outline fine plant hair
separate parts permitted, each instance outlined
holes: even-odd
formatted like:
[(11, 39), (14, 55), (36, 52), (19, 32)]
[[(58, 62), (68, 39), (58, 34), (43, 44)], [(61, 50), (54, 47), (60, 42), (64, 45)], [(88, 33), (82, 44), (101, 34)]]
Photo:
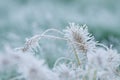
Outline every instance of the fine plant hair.
[[(93, 35), (89, 33), (88, 28), (86, 25), (81, 25), (73, 23), (70, 23), (68, 27), (62, 31), (60, 31), (56, 29), (51, 29), (45, 30), (42, 34), (36, 35), (28, 39), (26, 39), (26, 41), (23, 47), (17, 48), (16, 47), (15, 51), (11, 51), (9, 54), (1, 55), (0, 56), (0, 80), (120, 80), (120, 54), (114, 49), (113, 49), (111, 45), (110, 48), (103, 44), (96, 41)], [(32, 53), (36, 53), (35, 49), (42, 47), (39, 43), (43, 38), (53, 39), (58, 40), (64, 41), (68, 44), (68, 48), (73, 55), (72, 57), (61, 57), (57, 59), (53, 65), (52, 69), (51, 69), (45, 64), (45, 60), (44, 60), (40, 58), (38, 59), (35, 54), (34, 56)], [(50, 35), (49, 32), (54, 32), (60, 34), (61, 36)], [(6, 77), (1, 77), (1, 74), (5, 74), (8, 76)], [(69, 55), (71, 53), (65, 53)], [(11, 75), (11, 73), (14, 73), (14, 75)], [(14, 69), (12, 68), (14, 65)]]

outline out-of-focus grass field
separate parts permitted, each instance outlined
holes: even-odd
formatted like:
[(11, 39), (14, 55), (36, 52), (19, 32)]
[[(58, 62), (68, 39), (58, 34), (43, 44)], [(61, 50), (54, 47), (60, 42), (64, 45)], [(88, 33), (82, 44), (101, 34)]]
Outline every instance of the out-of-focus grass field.
[[(105, 44), (113, 44), (114, 47), (118, 47), (116, 48), (119, 49), (120, 43), (119, 39), (120, 39), (120, 13), (120, 0), (0, 0), (0, 50), (1, 52), (7, 50), (8, 46), (12, 48), (15, 48), (23, 45), (25, 41), (25, 38), (28, 38), (36, 34), (40, 34), (41, 33), (45, 30), (51, 28), (53, 28), (61, 30), (67, 26), (69, 22), (74, 22), (80, 24), (87, 24), (90, 32), (95, 36), (96, 40), (103, 42)], [(57, 54), (55, 55), (51, 55), (51, 56), (55, 58), (61, 54), (62, 52), (62, 54), (66, 53), (66, 48), (63, 47), (65, 47), (64, 42), (54, 40), (46, 39), (40, 42), (42, 49), (43, 47), (42, 53), (46, 54)], [(49, 62), (50, 55), (46, 58)]]

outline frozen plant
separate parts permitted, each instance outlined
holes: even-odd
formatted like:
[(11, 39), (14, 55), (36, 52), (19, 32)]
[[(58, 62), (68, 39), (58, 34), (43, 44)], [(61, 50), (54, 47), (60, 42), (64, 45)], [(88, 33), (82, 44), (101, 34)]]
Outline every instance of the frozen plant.
[(77, 59), (79, 66), (80, 64), (85, 65), (87, 61), (87, 53), (91, 53), (95, 50), (96, 46), (95, 47), (96, 43), (93, 36), (92, 35), (88, 33), (88, 29), (86, 25), (81, 26), (81, 27), (77, 24), (73, 23), (69, 23), (71, 24), (67, 27), (68, 28), (64, 30), (65, 34), (65, 38), (69, 40), (66, 41), (68, 41), (69, 47), (71, 47), (72, 50), (73, 48), (73, 52), (74, 52)]
[[(23, 47), (15, 49), (17, 50), (8, 54), (0, 56), (0, 74), (3, 74), (3, 71), (2, 71), (5, 67), (5, 70), (10, 70), (13, 65), (14, 66), (16, 67), (15, 70), (18, 75), (11, 77), (9, 77), (9, 80), (17, 80), (15, 79), (22, 80), (120, 80), (120, 54), (115, 50), (111, 48), (113, 47), (108, 47), (103, 44), (97, 42), (94, 37), (88, 31), (88, 27), (85, 25), (81, 26), (77, 24), (73, 23), (70, 23), (68, 27), (65, 30), (61, 31), (54, 29), (49, 29), (43, 32), (42, 34), (34, 36), (31, 38), (27, 39), (25, 44)], [(67, 42), (68, 46), (68, 47), (73, 55), (68, 57), (62, 57), (58, 58), (54, 64), (52, 69), (49, 69), (45, 63), (45, 60), (39, 59), (35, 56), (37, 55), (33, 55), (33, 53), (36, 53), (36, 48), (38, 48), (43, 47), (39, 45), (39, 42), (44, 38), (49, 38), (62, 40)], [(49, 32), (52, 32), (50, 31), (61, 34), (62, 36), (49, 35)], [(3, 80), (3, 78), (0, 77), (1, 78), (0, 80)], [(8, 80), (8, 78), (4, 79), (5, 80)], [(69, 52), (68, 55), (71, 55)], [(7, 66), (11, 66), (11, 67), (7, 67)]]

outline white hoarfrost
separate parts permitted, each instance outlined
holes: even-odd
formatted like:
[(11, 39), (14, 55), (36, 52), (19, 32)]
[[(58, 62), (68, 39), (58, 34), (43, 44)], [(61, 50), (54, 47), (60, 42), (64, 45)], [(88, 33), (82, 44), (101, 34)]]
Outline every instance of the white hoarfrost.
[[(16, 66), (17, 71), (20, 75), (21, 73), (20, 77), (17, 76), (11, 77), (8, 78), (12, 78), (8, 80), (22, 80), (20, 79), (21, 77), (24, 78), (26, 80), (120, 80), (120, 54), (115, 50), (110, 47), (111, 48), (109, 48), (102, 44), (95, 41), (94, 37), (88, 32), (88, 29), (86, 25), (80, 26), (78, 24), (72, 23), (64, 30), (64, 32), (59, 31), (55, 29), (49, 29), (42, 33), (42, 34), (34, 36), (31, 38), (26, 40), (25, 46), (21, 48), (17, 48), (18, 51), (14, 51), (10, 50), (12, 52), (7, 52), (7, 54), (0, 54), (0, 80), (4, 80), (3, 79), (1, 76), (3, 73), (5, 76), (4, 70), (8, 70), (12, 68), (14, 66)], [(71, 49), (74, 56), (70, 57), (60, 57), (55, 63), (53, 69), (49, 69), (47, 65), (45, 64), (44, 60), (40, 59), (34, 55), (29, 53), (37, 53), (33, 51), (31, 52), (28, 51), (34, 48), (39, 47), (39, 41), (43, 39), (41, 37), (51, 38), (63, 40), (68, 42), (69, 45), (67, 46)], [(53, 31), (59, 33), (63, 35), (63, 37), (56, 36), (52, 35), (47, 35), (46, 33), (50, 32), (48, 31)], [(7, 80), (9, 79), (4, 79)]]
[[(4, 55), (0, 56), (1, 57), (3, 58), (0, 58), (0, 62), (1, 66), (0, 64), (0, 69), (4, 69), (2, 68), (6, 69), (6, 67), (10, 67), (12, 65), (18, 65), (15, 67), (18, 67), (18, 73), (22, 73), (22, 77), (23, 77), (27, 80), (55, 80), (53, 79), (58, 80), (60, 79), (58, 78), (57, 74), (53, 73), (47, 66), (48, 65), (45, 65), (43, 60), (39, 60), (32, 55), (28, 54), (18, 53), (17, 51), (16, 53), (12, 52), (14, 53), (9, 53), (3, 56)], [(10, 57), (7, 57), (8, 56)]]

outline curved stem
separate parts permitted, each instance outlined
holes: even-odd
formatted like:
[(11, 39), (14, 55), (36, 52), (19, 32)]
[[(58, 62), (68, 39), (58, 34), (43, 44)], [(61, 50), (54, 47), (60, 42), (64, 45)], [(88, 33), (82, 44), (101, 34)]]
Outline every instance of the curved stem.
[(79, 66), (80, 64), (80, 62), (79, 57), (77, 53), (77, 52), (73, 46), (73, 48), (76, 59), (78, 63)]
[(41, 37), (52, 38), (56, 39), (67, 40), (67, 39), (55, 36), (49, 35), (41, 35)]
[(73, 61), (71, 59), (64, 57), (62, 57), (58, 59), (57, 60), (54, 65), (54, 68), (57, 64), (58, 63), (62, 60), (66, 60)]
[(64, 33), (56, 29), (48, 29), (41, 34), (42, 35), (43, 35), (50, 31), (54, 31), (59, 33), (63, 35), (64, 35)]

